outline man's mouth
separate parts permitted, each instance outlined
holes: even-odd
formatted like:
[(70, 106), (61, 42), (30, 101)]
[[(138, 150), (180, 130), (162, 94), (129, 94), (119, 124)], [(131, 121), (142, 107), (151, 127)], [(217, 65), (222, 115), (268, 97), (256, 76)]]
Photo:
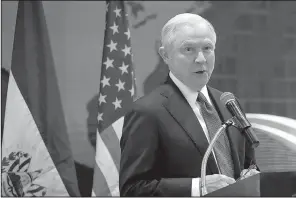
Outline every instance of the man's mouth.
[(206, 72), (205, 70), (200, 70), (202, 71), (197, 71), (194, 73), (201, 74), (202, 74)]

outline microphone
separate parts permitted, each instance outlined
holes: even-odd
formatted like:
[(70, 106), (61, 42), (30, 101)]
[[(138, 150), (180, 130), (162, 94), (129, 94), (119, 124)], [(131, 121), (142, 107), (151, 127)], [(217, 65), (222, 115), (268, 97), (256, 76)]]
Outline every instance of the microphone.
[(239, 127), (243, 132), (249, 142), (253, 148), (254, 148), (258, 147), (260, 142), (259, 141), (252, 128), (250, 123), (245, 116), (240, 107), (240, 105), (233, 94), (229, 92), (225, 92), (221, 95), (220, 100), (226, 107), (232, 116), (234, 116), (236, 120), (238, 123)]

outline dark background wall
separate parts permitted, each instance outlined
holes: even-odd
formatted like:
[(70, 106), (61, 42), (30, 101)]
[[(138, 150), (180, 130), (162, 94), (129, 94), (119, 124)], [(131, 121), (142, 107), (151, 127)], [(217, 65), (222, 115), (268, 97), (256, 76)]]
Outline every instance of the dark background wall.
[[(218, 6), (214, 6), (205, 13), (205, 17), (209, 19), (217, 30), (218, 37), (217, 50), (217, 62), (214, 75), (211, 84), (225, 91), (230, 91), (239, 97), (245, 110), (250, 113), (264, 113), (284, 116), (296, 119), (296, 2), (262, 1), (256, 1), (247, 3), (221, 2), (215, 2)], [(227, 22), (231, 21), (231, 25)]]

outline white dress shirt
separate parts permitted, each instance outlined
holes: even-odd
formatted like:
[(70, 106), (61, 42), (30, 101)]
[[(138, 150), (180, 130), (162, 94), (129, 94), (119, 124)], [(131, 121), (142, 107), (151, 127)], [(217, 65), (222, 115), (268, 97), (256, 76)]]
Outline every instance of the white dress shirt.
[[(174, 76), (172, 72), (170, 72), (169, 75), (172, 80), (182, 93), (188, 102), (195, 114), (203, 130), (208, 141), (209, 141), (209, 136), (205, 121), (204, 120), (201, 114), (200, 110), (200, 106), (196, 100), (198, 95), (198, 92), (195, 90), (193, 90), (188, 87), (178, 79)], [(191, 195), (194, 196), (200, 196), (199, 187), (200, 178), (193, 178), (192, 181), (192, 188)], [(208, 91), (206, 86), (205, 86), (201, 89), (201, 93), (204, 95), (208, 102), (212, 105), (212, 103), (209, 96)], [(216, 163), (217, 165), (217, 161), (214, 152), (213, 153)]]

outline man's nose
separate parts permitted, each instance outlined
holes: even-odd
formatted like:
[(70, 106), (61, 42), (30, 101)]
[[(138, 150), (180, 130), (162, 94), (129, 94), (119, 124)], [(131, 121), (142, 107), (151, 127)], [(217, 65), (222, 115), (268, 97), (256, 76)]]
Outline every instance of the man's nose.
[(205, 63), (206, 61), (206, 60), (202, 52), (200, 50), (200, 53), (199, 51), (195, 60), (196, 63)]

